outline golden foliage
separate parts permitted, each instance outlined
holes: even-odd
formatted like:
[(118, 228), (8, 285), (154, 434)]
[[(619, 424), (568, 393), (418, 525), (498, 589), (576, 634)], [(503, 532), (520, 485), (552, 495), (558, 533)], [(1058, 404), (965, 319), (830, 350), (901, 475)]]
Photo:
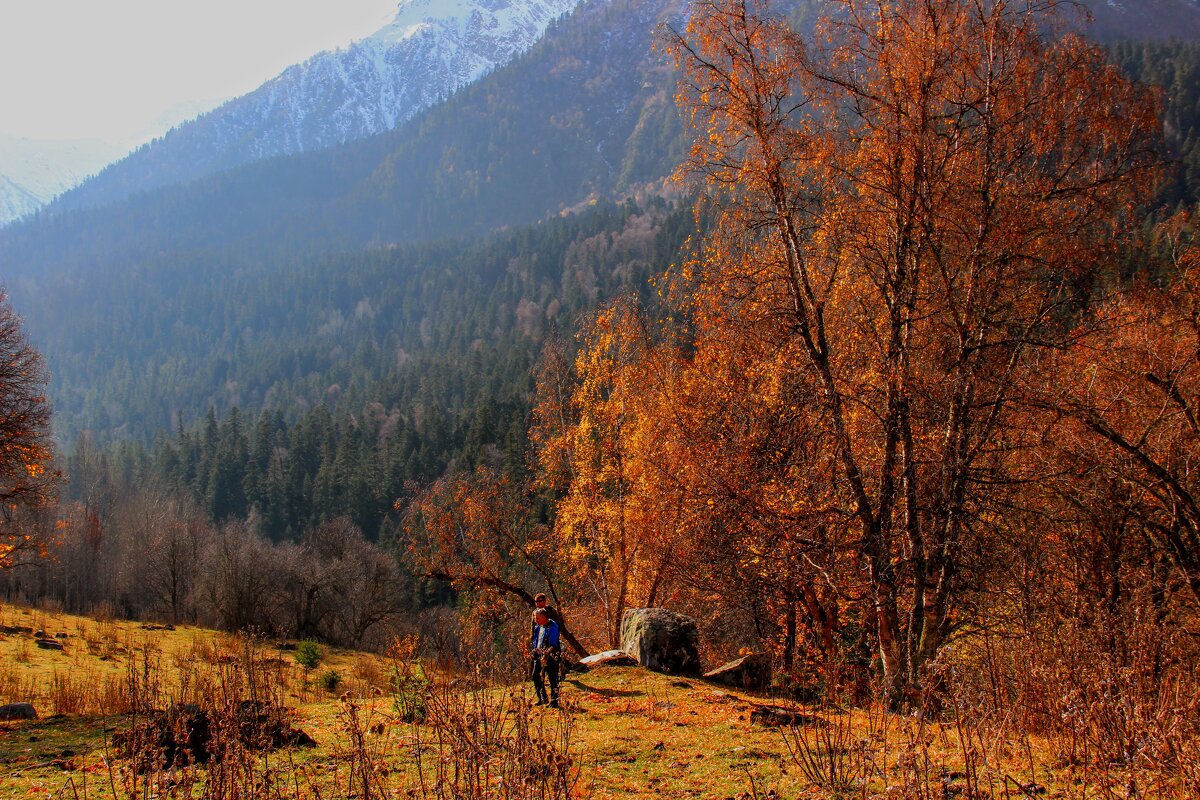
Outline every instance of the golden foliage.
[[(1132, 209), (1149, 196), (1158, 175), (1156, 95), (1122, 78), (1095, 47), (1060, 30), (1057, 5), (952, 0), (836, 3), (810, 44), (752, 0), (703, 1), (672, 45), (684, 77), (679, 94), (696, 131), (689, 172), (704, 178), (716, 219), (702, 255), (675, 279), (672, 291), (696, 330), (686, 376), (714, 440), (737, 438), (745, 468), (731, 483), (761, 491), (749, 504), (804, 546), (793, 551), (821, 583), (860, 599), (893, 698), (921, 680), (921, 669), (968, 619), (974, 596), (997, 576), (988, 545), (1009, 535), (1006, 511), (1030, 476), (1023, 454), (1032, 443), (1018, 403), (1042, 349), (1066, 344), (1074, 290), (1105, 268)], [(774, 455), (795, 467), (765, 472), (752, 467)], [(849, 552), (850, 562), (816, 555)]]

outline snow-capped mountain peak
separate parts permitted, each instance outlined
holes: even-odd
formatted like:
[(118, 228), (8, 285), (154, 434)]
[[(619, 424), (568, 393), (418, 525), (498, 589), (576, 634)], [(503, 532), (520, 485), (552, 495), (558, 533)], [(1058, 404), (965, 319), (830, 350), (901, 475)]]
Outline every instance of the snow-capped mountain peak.
[(387, 131), (525, 51), (540, 38), (551, 21), (575, 8), (579, 0), (401, 0), (393, 20), (372, 35), (339, 50), (323, 52), (287, 70), (255, 90), (169, 132), (163, 138), (124, 159), (58, 202), (62, 208), (99, 204), (172, 183), (180, 183), (250, 161), (331, 146)]
[[(372, 35), (335, 54), (322, 54), (304, 65), (308, 70), (333, 60), (356, 75), (377, 93), (376, 114), (356, 114), (357, 120), (340, 119), (338, 142), (392, 128), (413, 114), (512, 59), (537, 41), (552, 20), (571, 10), (579, 0), (402, 0), (392, 21)], [(374, 118), (373, 127), (359, 131), (366, 118)]]
[(460, 33), (486, 34), (493, 38), (518, 36), (524, 39), (536, 39), (550, 20), (570, 9), (576, 4), (553, 0), (533, 3), (519, 0), (404, 0), (399, 3), (397, 13), (392, 22), (368, 38), (372, 42), (391, 44), (402, 42), (423, 31), (435, 28), (448, 29), (456, 26)]

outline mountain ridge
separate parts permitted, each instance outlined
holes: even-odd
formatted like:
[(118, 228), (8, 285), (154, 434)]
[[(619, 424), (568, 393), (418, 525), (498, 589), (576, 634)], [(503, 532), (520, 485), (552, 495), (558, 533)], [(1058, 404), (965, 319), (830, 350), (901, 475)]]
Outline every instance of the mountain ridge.
[(677, 18), (681, 0), (592, 0), (555, 25), (528, 52), (394, 130), (336, 147), (256, 161), (184, 184), (140, 192), (121, 202), (63, 213), (48, 212), (0, 231), (0, 256), (14, 283), (45, 271), (75, 273), (101, 269), (114, 261), (133, 264), (166, 250), (238, 247), (250, 262), (279, 241), (302, 243), (314, 252), (381, 246), (428, 237), (482, 233), (499, 227), (525, 224), (596, 197), (613, 196), (668, 176), (685, 153), (681, 121), (672, 99), (672, 68), (662, 54), (652, 52), (653, 30), (658, 21)]
[[(505, 243), (515, 263), (531, 246), (537, 221), (660, 185), (687, 153), (682, 119), (672, 100), (674, 73), (665, 54), (651, 51), (657, 23), (682, 19), (680, 0), (592, 0), (558, 23), (528, 52), (396, 129), (347, 145), (253, 162), (188, 184), (143, 193), (121, 203), (58, 215), (44, 214), (0, 232), (0, 256), (14, 303), (56, 375), (55, 399), (67, 429), (80, 430), (73, 420), (120, 436), (185, 407), (193, 419), (199, 406), (258, 408), (278, 402), (278, 392), (269, 384), (226, 395), (234, 354), (246, 352), (241, 333), (258, 329), (238, 288), (269, 273), (274, 292), (297, 293), (301, 276), (331, 257), (339, 270), (363, 271), (363, 263), (422, 242), (466, 240), (507, 227), (514, 238)], [(327, 380), (339, 368), (342, 356), (297, 356), (309, 343), (264, 330), (272, 357), (261, 362), (310, 375), (303, 402), (316, 405), (333, 383), (350, 395), (347, 377)], [(1200, 64), (1200, 45), (1183, 52), (1126, 53), (1135, 73), (1176, 75), (1179, 85), (1195, 85), (1188, 64)], [(412, 288), (441, 280), (464, 255), (448, 251), (421, 251)], [(603, 275), (578, 282), (540, 273), (525, 299), (547, 310), (558, 299), (540, 285), (591, 286)], [(165, 350), (177, 333), (208, 361), (185, 363)], [(380, 289), (363, 290), (328, 318), (352, 319), (358, 302), (380, 297)], [(602, 249), (624, 234), (618, 231), (586, 235), (576, 250)], [(175, 329), (189, 302), (207, 304), (204, 323)], [(572, 267), (562, 248), (546, 245), (539, 250), (561, 260), (538, 269), (565, 271)], [(1195, 103), (1181, 95), (1179, 130), (1192, 129)], [(674, 256), (658, 253), (654, 261), (635, 265), (639, 274), (650, 275)], [(145, 399), (146, 420), (137, 420), (129, 392), (134, 385)], [(221, 340), (208, 327), (230, 317), (242, 320)], [(181, 375), (197, 391), (167, 401)], [(502, 301), (485, 292), (466, 301), (472, 308)], [(480, 342), (497, 341), (508, 334), (500, 327), (479, 334)], [(398, 313), (407, 298), (395, 297), (379, 318)], [(172, 321), (148, 312), (166, 305), (179, 310)], [(512, 320), (495, 309), (484, 309), (497, 320)], [(1199, 179), (1182, 187), (1194, 198)], [(424, 302), (437, 305), (444, 297), (434, 292)], [(134, 435), (146, 439), (154, 434), (142, 427)], [(382, 373), (384, 366), (375, 365), (362, 374)]]
[[(579, 0), (402, 0), (392, 21), (374, 33), (346, 47), (322, 52), (290, 67), (255, 90), (180, 124), (116, 162), (117, 149), (81, 168), (51, 149), (49, 161), (63, 161), (61, 178), (46, 186), (10, 169), (0, 171), (9, 181), (0, 183), (0, 226), (50, 204), (51, 214), (102, 205), (166, 186), (184, 184), (243, 164), (297, 152), (310, 152), (388, 132), (529, 48), (544, 31), (549, 22), (574, 8)], [(1091, 35), (1105, 42), (1121, 39), (1200, 39), (1200, 8), (1195, 0), (1141, 0), (1134, 9), (1123, 3), (1089, 0), (1086, 7), (1093, 20)]]
[(136, 193), (190, 181), (257, 160), (322, 149), (386, 132), (528, 49), (539, 39), (550, 22), (573, 8), (579, 0), (407, 0), (399, 5), (395, 19), (377, 32), (344, 48), (323, 52), (287, 69), (255, 90), (175, 128), (116, 163), (51, 205), (51, 213), (118, 201)]

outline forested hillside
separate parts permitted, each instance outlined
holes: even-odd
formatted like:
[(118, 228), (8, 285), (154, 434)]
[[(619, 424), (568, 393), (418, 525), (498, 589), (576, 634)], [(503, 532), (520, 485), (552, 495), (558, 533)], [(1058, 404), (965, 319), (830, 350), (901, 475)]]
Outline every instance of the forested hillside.
[(1083, 4), (1093, 17), (1092, 35), (1103, 41), (1111, 42), (1121, 40), (1189, 41), (1200, 37), (1200, 10), (1192, 0), (1138, 0), (1134, 2), (1113, 2), (1109, 0), (1088, 0)]
[[(158, 477), (186, 491), (217, 521), (243, 517), (255, 508), (272, 538), (296, 536), (327, 518), (349, 515), (370, 537), (409, 481), (430, 482), (446, 471), (499, 461), (522, 473), (532, 371), (547, 336), (571, 336), (582, 314), (622, 292), (649, 293), (649, 279), (677, 254), (694, 225), (690, 209), (661, 202), (600, 206), (520, 231), (492, 235), (481, 241), (415, 245), (324, 259), (297, 272), (291, 265), (216, 282), (186, 261), (169, 272), (173, 292), (155, 297), (116, 275), (71, 293), (63, 308), (91, 324), (59, 330), (45, 345), (49, 352), (77, 354), (62, 366), (76, 381), (59, 386), (67, 406), (87, 410), (79, 425), (97, 443), (157, 440), (149, 453), (126, 449), (117, 469), (135, 484)], [(89, 312), (98, 299), (110, 312), (102, 320)], [(114, 354), (111, 342), (128, 341), (130, 349)], [(139, 305), (124, 300), (130, 292), (142, 299)]]
[[(80, 254), (52, 264), (15, 266), (7, 277), (16, 304), (52, 365), (59, 437), (68, 444), (80, 430), (90, 430), (99, 442), (131, 438), (146, 442), (157, 433), (198, 422), (211, 406), (221, 416), (234, 406), (253, 416), (266, 407), (291, 417), (344, 395), (351, 406), (381, 394), (383, 384), (405, 385), (396, 362), (399, 348), (408, 360), (405, 374), (418, 375), (425, 365), (455, 359), (478, 339), (494, 349), (497, 359), (524, 374), (530, 356), (510, 354), (511, 342), (522, 341), (513, 312), (523, 297), (538, 305), (542, 325), (553, 302), (549, 321), (570, 332), (573, 315), (607, 293), (575, 285), (576, 251), (544, 243), (573, 226), (617, 239), (622, 224), (604, 204), (574, 220), (496, 234), (478, 244), (468, 235), (470, 203), (429, 228), (426, 242), (339, 250), (314, 251), (309, 234), (267, 235), (214, 185), (210, 210), (237, 222), (200, 225), (188, 206), (174, 207), (160, 196), (144, 201), (161, 216), (161, 226), (148, 226), (138, 252), (113, 255), (121, 247), (80, 222), (97, 211), (44, 220), (38, 239), (49, 248), (53, 231), (79, 242)], [(1184, 43), (1114, 45), (1115, 58), (1127, 71), (1166, 88), (1168, 140), (1180, 163), (1162, 197), (1169, 204), (1192, 202), (1200, 176), (1197, 136), (1200, 47)], [(646, 159), (639, 175), (665, 174), (680, 149), (671, 136), (641, 148), (636, 142), (618, 153), (627, 164)], [(314, 195), (337, 182), (328, 171), (306, 169), (318, 160), (315, 154), (247, 169), (293, 168)], [(493, 294), (496, 277), (513, 260), (536, 265), (538, 279), (512, 296)], [(256, 191), (263, 207), (291, 205), (306, 195), (268, 182)], [(445, 142), (452, 116), (422, 119), (423, 143)], [(639, 282), (665, 268), (676, 254), (662, 246), (639, 269)], [(549, 194), (512, 175), (501, 182), (533, 205)], [(582, 281), (602, 286), (620, 282), (598, 263)], [(326, 165), (351, 162), (361, 147), (322, 153)], [(426, 388), (425, 403), (458, 409), (460, 397), (437, 398)], [(480, 201), (503, 207), (506, 194), (480, 193)], [(524, 105), (513, 100), (513, 115), (543, 95), (530, 91)], [(478, 146), (486, 150), (496, 145), (477, 130)], [(401, 195), (381, 182), (374, 195)], [(489, 78), (478, 89), (499, 97)], [(34, 233), (29, 227), (12, 233), (19, 240)], [(511, 169), (520, 172), (525, 161), (514, 156)], [(547, 92), (545, 110), (558, 94)], [(363, 190), (358, 203), (374, 196)], [(194, 240), (184, 230), (193, 223)]]
[(1163, 89), (1164, 106), (1163, 131), (1169, 155), (1176, 162), (1161, 193), (1161, 200), (1168, 205), (1192, 205), (1200, 195), (1200, 42), (1181, 39), (1166, 41), (1120, 41), (1108, 47), (1115, 62), (1128, 74), (1146, 84)]

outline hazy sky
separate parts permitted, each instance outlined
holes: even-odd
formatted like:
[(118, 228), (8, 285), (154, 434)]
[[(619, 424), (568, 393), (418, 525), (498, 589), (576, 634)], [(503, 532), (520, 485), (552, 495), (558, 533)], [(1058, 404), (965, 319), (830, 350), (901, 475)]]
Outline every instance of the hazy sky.
[(119, 144), (163, 129), (163, 117), (174, 123), (225, 99), (248, 92), (287, 67), (312, 55), (365, 37), (392, 19), (398, 0), (0, 0), (0, 134), (43, 139), (102, 138)]

